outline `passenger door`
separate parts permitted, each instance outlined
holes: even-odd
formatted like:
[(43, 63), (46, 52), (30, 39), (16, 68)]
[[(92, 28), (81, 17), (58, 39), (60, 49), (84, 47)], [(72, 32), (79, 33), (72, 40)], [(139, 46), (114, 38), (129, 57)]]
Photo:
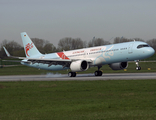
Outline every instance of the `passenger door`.
[(128, 52), (129, 54), (133, 53), (133, 44), (135, 43), (130, 43), (128, 48)]

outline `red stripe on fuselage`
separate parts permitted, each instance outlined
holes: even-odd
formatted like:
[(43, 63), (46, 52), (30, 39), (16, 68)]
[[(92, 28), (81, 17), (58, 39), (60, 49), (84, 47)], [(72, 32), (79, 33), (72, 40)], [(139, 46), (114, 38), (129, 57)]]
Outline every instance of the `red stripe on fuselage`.
[(63, 52), (59, 52), (57, 53), (60, 58), (65, 59), (69, 59)]

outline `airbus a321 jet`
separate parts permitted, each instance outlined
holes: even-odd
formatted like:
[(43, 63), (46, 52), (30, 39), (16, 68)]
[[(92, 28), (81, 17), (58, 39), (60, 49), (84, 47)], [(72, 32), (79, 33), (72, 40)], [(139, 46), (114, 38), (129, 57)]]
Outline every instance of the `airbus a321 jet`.
[(21, 35), (23, 43), (26, 56), (27, 57), (15, 57), (10, 55), (8, 51), (7, 51), (4, 46), (4, 49), (8, 57), (12, 57), (16, 58), (21, 59), (21, 64), (32, 67), (42, 69), (55, 71), (56, 70), (62, 70), (69, 69), (71, 70), (68, 74), (69, 77), (76, 77), (76, 72), (85, 71), (89, 69), (91, 67), (95, 67), (95, 65), (98, 69), (95, 73), (94, 72), (95, 76), (102, 76), (102, 72), (100, 69), (102, 66), (107, 64), (114, 70), (120, 70), (124, 69), (128, 67), (128, 61), (135, 61), (136, 63), (136, 69), (139, 70), (142, 68), (138, 65), (139, 61), (139, 60), (147, 58), (151, 56), (155, 53), (155, 50), (146, 43), (137, 41), (121, 43), (117, 44), (106, 45), (95, 47), (86, 48), (74, 50), (60, 52), (47, 54), (41, 54), (36, 47), (29, 37), (26, 32), (22, 32)]

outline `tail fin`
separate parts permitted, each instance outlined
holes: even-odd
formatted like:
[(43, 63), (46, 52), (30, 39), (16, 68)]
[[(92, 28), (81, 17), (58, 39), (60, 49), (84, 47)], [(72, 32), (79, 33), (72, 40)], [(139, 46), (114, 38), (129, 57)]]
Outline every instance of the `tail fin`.
[(26, 32), (22, 32), (24, 33), (21, 33), (21, 37), (23, 42), (24, 49), (25, 51), (26, 57), (29, 57), (27, 58), (32, 57), (42, 55), (38, 50), (32, 41), (29, 37)]

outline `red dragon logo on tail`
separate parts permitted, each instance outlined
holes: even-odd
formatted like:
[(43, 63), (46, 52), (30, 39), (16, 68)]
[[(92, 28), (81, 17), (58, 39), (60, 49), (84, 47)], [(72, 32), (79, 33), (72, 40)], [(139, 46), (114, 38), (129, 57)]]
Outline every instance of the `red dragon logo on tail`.
[(30, 57), (28, 54), (28, 51), (33, 48), (33, 43), (29, 44), (31, 43), (28, 43), (25, 48), (26, 54), (26, 55)]

